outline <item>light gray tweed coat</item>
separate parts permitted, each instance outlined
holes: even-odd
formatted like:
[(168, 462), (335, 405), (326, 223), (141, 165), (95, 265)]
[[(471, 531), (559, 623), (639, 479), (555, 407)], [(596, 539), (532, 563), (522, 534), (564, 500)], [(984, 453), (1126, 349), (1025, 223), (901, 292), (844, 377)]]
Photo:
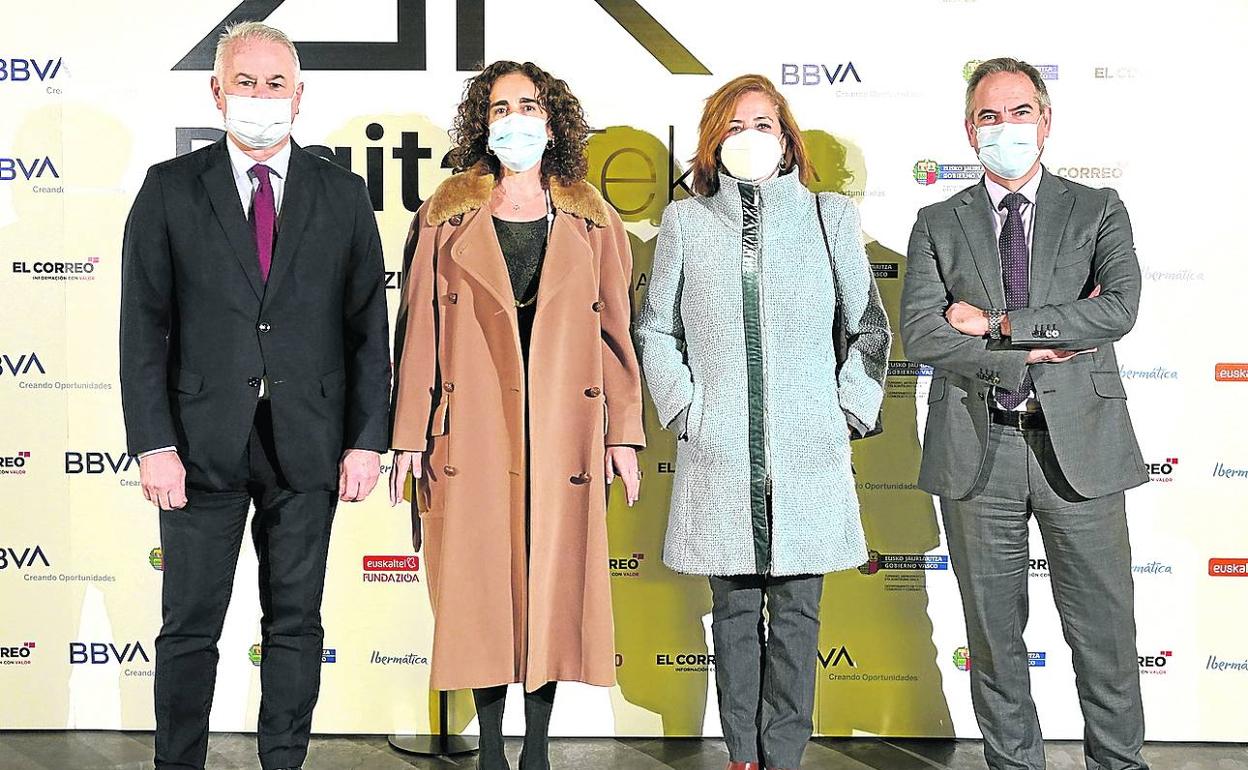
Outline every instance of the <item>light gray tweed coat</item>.
[[(855, 567), (868, 560), (850, 458), (849, 428), (861, 432), (877, 423), (891, 335), (862, 243), (857, 209), (847, 197), (829, 193), (819, 196), (828, 239), (825, 247), (814, 195), (801, 184), (797, 173), (750, 186), (722, 173), (719, 193), (671, 203), (663, 216), (650, 283), (635, 335), (644, 374), (661, 422), (681, 435), (663, 561), (676, 572), (724, 576), (747, 574), (819, 574)], [(847, 359), (838, 373), (833, 327), (838, 292), (850, 345)]]

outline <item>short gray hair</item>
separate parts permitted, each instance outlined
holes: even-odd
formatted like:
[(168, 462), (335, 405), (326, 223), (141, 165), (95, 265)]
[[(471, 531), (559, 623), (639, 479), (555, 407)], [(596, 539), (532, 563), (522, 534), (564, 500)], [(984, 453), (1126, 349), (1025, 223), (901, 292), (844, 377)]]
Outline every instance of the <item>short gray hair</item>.
[(257, 21), (243, 21), (226, 26), (218, 39), (214, 59), (214, 74), (221, 80), (224, 74), (222, 70), (226, 53), (234, 43), (242, 41), (255, 41), (260, 40), (279, 43), (287, 47), (294, 61), (296, 74), (300, 73), (300, 61), (296, 47), (289, 37), (279, 29)]
[(972, 120), (972, 115), (974, 96), (977, 87), (982, 80), (991, 75), (1003, 73), (1023, 74), (1030, 79), (1034, 87), (1039, 108), (1043, 110), (1052, 106), (1044, 79), (1036, 67), (1025, 62), (1007, 57), (1001, 57), (984, 61), (978, 64), (968, 79), (965, 97), (966, 120)]

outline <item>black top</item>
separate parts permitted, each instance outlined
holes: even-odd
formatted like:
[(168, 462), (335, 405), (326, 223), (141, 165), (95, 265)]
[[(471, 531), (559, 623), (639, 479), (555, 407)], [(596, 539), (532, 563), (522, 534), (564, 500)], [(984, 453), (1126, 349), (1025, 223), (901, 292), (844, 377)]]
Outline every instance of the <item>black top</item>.
[(542, 262), (544, 258), (547, 235), (547, 222), (545, 218), (527, 222), (513, 222), (494, 217), (495, 230), (508, 270), (515, 299), (522, 304), (530, 302), (536, 295)]
[(548, 235), (548, 225), (545, 217), (529, 222), (513, 222), (494, 217), (495, 230), (507, 267), (516, 303), (522, 350), (526, 363), (542, 266), (545, 254)]

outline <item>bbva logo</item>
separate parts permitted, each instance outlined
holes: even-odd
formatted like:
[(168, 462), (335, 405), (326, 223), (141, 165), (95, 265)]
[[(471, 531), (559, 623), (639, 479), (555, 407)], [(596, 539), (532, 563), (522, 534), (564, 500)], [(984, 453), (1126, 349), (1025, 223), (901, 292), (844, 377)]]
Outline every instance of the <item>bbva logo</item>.
[(830, 69), (828, 64), (782, 64), (781, 85), (792, 85), (815, 86), (825, 83), (835, 85), (843, 83), (852, 76), (856, 82), (861, 83), (862, 79), (857, 72), (853, 61), (835, 64), (835, 69)]
[(31, 80), (33, 75), (41, 82), (53, 79), (59, 74), (63, 63), (62, 56), (54, 60), (48, 59), (42, 62), (36, 59), (20, 58), (0, 58), (0, 81), (23, 82)]
[(35, 352), (25, 354), (15, 355), (6, 353), (0, 355), (0, 377), (7, 373), (13, 376), (20, 376), (29, 374), (33, 370), (37, 370), (41, 374), (47, 374), (46, 370)]
[(5, 570), (11, 565), (20, 570), (34, 565), (41, 562), (44, 567), (50, 567), (50, 562), (40, 546), (26, 547), (19, 553), (17, 548), (7, 547), (0, 547), (0, 570)]
[(69, 643), (69, 661), (72, 666), (81, 664), (98, 665), (113, 663), (132, 663), (140, 659), (145, 663), (151, 663), (150, 657), (139, 641), (128, 643), (119, 648), (113, 642), (82, 642), (74, 641)]
[(818, 658), (823, 669), (834, 668), (844, 663), (848, 664), (850, 667), (857, 668), (857, 664), (853, 659), (848, 651), (847, 647), (842, 645), (838, 647), (833, 647), (828, 650), (826, 654), (822, 651), (817, 651)]
[(83, 473), (93, 475), (103, 474), (108, 469), (114, 474), (131, 470), (137, 463), (136, 458), (123, 451), (115, 456), (110, 452), (85, 452), (65, 451), (65, 474), (79, 474)]
[(13, 181), (17, 179), (19, 174), (27, 181), (48, 175), (53, 178), (60, 178), (60, 174), (49, 156), (44, 156), (31, 159), (0, 157), (0, 181)]

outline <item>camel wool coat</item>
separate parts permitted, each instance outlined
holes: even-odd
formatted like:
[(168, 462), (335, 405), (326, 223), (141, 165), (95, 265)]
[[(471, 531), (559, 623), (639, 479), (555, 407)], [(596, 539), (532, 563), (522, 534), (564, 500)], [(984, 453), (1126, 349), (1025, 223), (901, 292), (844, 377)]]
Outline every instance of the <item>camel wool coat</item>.
[[(496, 180), (483, 166), (449, 177), (417, 212), (405, 251), (407, 278), (399, 319), (393, 447), (422, 452), (422, 476), (415, 488), (421, 513), (417, 541), (422, 537), (435, 623), (430, 686), (441, 691), (523, 682), (529, 692), (550, 681), (578, 681), (607, 687), (615, 683), (615, 655), (609, 579), (606, 522), (605, 447), (616, 445), (644, 446), (639, 367), (631, 339), (631, 256), (626, 233), (617, 214), (589, 183), (549, 184), (555, 215), (541, 274), (526, 375), (511, 284), (488, 204)], [(526, 507), (532, 545), (526, 548)]]

